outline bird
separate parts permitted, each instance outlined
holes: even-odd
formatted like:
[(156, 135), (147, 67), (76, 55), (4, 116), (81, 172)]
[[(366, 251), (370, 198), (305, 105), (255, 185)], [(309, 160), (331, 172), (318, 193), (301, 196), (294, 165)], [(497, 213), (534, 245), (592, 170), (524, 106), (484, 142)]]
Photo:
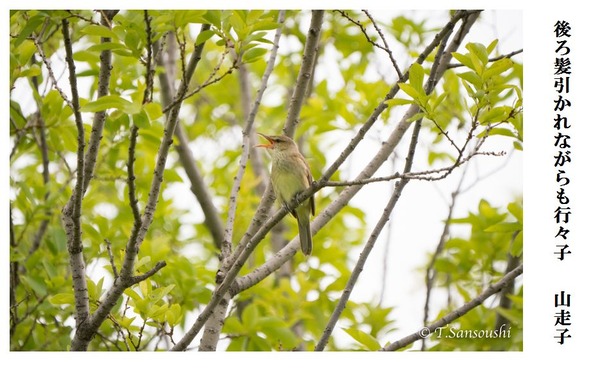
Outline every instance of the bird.
[(257, 133), (265, 139), (268, 143), (255, 145), (266, 149), (271, 157), (271, 171), (270, 176), (272, 185), (278, 201), (288, 210), (297, 221), (298, 226), (301, 250), (307, 257), (312, 251), (312, 239), (310, 227), (310, 214), (315, 215), (314, 195), (299, 204), (294, 210), (290, 206), (291, 202), (296, 199), (299, 194), (311, 186), (313, 180), (309, 166), (306, 160), (299, 150), (293, 139), (285, 135), (269, 135)]

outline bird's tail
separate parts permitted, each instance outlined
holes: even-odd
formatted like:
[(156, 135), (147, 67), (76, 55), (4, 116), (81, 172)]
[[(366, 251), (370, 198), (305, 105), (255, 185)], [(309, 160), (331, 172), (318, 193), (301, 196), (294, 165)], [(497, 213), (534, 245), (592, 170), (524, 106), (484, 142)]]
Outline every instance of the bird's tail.
[(310, 227), (310, 218), (304, 218), (300, 217), (298, 220), (298, 224), (300, 244), (302, 252), (307, 256), (311, 254), (312, 250), (312, 239)]

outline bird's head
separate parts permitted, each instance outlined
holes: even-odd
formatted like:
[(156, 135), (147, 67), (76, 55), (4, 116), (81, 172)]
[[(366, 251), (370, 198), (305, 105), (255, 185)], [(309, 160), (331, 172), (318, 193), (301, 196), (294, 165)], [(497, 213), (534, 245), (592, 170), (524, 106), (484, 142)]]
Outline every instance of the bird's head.
[(284, 135), (266, 135), (261, 133), (257, 133), (261, 136), (268, 142), (264, 144), (259, 144), (255, 147), (262, 147), (266, 149), (270, 152), (277, 152), (281, 153), (290, 151), (297, 150), (297, 147), (295, 143), (291, 138)]

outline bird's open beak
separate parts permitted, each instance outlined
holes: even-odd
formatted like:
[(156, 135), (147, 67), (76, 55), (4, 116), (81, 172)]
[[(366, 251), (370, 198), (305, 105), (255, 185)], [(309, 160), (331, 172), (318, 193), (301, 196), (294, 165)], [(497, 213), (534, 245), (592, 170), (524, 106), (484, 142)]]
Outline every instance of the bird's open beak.
[(273, 148), (274, 142), (273, 138), (271, 138), (271, 137), (261, 133), (257, 133), (268, 141), (268, 143), (264, 144), (259, 144), (255, 145), (255, 147), (259, 147), (270, 148), (268, 149)]

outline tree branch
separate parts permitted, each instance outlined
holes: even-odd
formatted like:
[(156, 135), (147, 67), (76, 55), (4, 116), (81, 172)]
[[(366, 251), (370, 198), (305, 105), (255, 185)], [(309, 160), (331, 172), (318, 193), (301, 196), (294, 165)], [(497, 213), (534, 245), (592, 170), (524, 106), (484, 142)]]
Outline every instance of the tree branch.
[(523, 264), (521, 264), (510, 272), (505, 275), (499, 282), (491, 285), (475, 298), (462, 306), (446, 315), (439, 320), (427, 326), (412, 334), (385, 346), (381, 351), (394, 351), (405, 347), (435, 332), (439, 328), (443, 327), (455, 320), (463, 316), (476, 307), (482, 304), (489, 297), (497, 293), (515, 280), (520, 275), (523, 273)]
[[(129, 203), (134, 219), (132, 231), (132, 235), (137, 236), (142, 223), (142, 219), (138, 205), (138, 201), (136, 191), (136, 180), (134, 164), (136, 159), (135, 154), (139, 127), (134, 122), (130, 129), (130, 141), (128, 150), (127, 173), (127, 182)], [(145, 86), (142, 101), (142, 106), (152, 101), (153, 80), (154, 74), (152, 48), (152, 37), (151, 22), (148, 11), (144, 11), (144, 19), (146, 27), (146, 57), (145, 66), (146, 70), (145, 75)]]
[[(97, 112), (94, 116), (89, 148), (86, 155), (85, 150), (85, 132), (80, 110), (77, 80), (68, 20), (62, 19), (62, 30), (72, 97), (71, 106), (75, 117), (75, 121), (78, 132), (78, 141), (76, 179), (75, 187), (69, 200), (63, 209), (62, 221), (67, 236), (73, 287), (75, 296), (76, 318), (77, 331), (71, 345), (72, 350), (78, 350), (81, 346), (88, 347), (80, 343), (80, 332), (87, 333), (87, 323), (89, 319), (89, 302), (81, 237), (81, 206), (83, 197), (92, 176), (104, 124), (105, 112)], [(101, 65), (98, 82), (98, 97), (108, 94), (108, 82), (110, 77), (111, 55), (110, 50), (105, 50), (100, 54)], [(118, 11), (105, 11), (105, 17), (102, 21), (107, 27)]]
[[(510, 282), (501, 291), (500, 297), (499, 308), (508, 309), (511, 307), (512, 302), (509, 295), (514, 293), (514, 282)], [(505, 274), (507, 274), (513, 270), (516, 266), (522, 262), (522, 256), (513, 256), (510, 250), (509, 250), (507, 255), (508, 259), (506, 266)], [(502, 329), (502, 325), (506, 325), (510, 322), (508, 318), (504, 317), (499, 310), (496, 314), (496, 320), (495, 329), (498, 330)], [(511, 248), (514, 243), (514, 241), (517, 236), (519, 232), (515, 232), (511, 239)]]
[(70, 108), (73, 108), (73, 104), (64, 91), (59, 87), (57, 79), (54, 73), (50, 62), (45, 53), (42, 45), (39, 41), (39, 37), (34, 37), (33, 41), (36, 47), (37, 51), (41, 58), (48, 72), (48, 76), (54, 88), (59, 94), (65, 102)]
[(293, 139), (296, 128), (299, 122), (299, 114), (309, 86), (312, 75), (316, 65), (315, 57), (317, 56), (321, 29), (323, 22), (324, 14), (324, 10), (313, 10), (312, 13), (311, 23), (307, 35), (302, 60), (294, 90), (288, 106), (288, 113), (284, 126), (283, 133)]
[[(181, 164), (191, 182), (191, 190), (198, 202), (205, 216), (205, 225), (211, 234), (215, 247), (220, 247), (223, 240), (223, 233), (224, 229), (219, 212), (212, 201), (212, 196), (197, 165), (197, 160), (189, 146), (189, 142), (186, 134), (178, 122), (175, 128), (175, 132), (178, 142), (175, 146)], [(159, 73), (161, 100), (164, 107), (174, 100), (173, 93), (174, 85), (174, 81), (171, 76), (172, 72), (168, 70), (172, 67), (164, 62), (162, 56), (157, 56), (157, 65), (167, 67), (167, 72)], [(174, 58), (174, 54), (171, 49), (173, 45), (169, 45), (167, 50), (169, 57)], [(202, 31), (208, 30), (211, 25), (203, 25)]]
[[(440, 236), (435, 250), (430, 259), (425, 272), (425, 279), (426, 293), (423, 311), (423, 323), (424, 327), (428, 323), (429, 309), (429, 305), (434, 282), (437, 274), (434, 267), (437, 260), (441, 254), (448, 236), (449, 235), (450, 225), (452, 218), (457, 197), (461, 194), (461, 188), (465, 178), (467, 170), (465, 169), (463, 173), (456, 189), (451, 195), (451, 201), (448, 209), (448, 213)], [(425, 339), (423, 339), (423, 343), (420, 349), (425, 350)]]
[(84, 185), (84, 176), (85, 132), (80, 110), (76, 73), (69, 29), (69, 23), (67, 19), (62, 19), (62, 31), (72, 97), (72, 107), (78, 134), (77, 141), (77, 155), (76, 183), (71, 196), (67, 204), (63, 209), (63, 224), (67, 237), (73, 288), (75, 296), (76, 326), (78, 330), (87, 319), (89, 314), (89, 299), (85, 271), (85, 263), (83, 258), (81, 236), (81, 207)]
[[(103, 136), (103, 132), (106, 115), (106, 110), (102, 110), (94, 113), (88, 149), (85, 157), (84, 172), (83, 193), (85, 193), (93, 176), (99, 149), (100, 142)], [(112, 67), (112, 54), (111, 50), (103, 50), (100, 54), (100, 66), (98, 78), (98, 82), (97, 97), (98, 99), (109, 94), (109, 85)], [(111, 28), (113, 18), (120, 11), (101, 11), (101, 25)], [(101, 37), (101, 43), (108, 43), (112, 39), (105, 37)]]

